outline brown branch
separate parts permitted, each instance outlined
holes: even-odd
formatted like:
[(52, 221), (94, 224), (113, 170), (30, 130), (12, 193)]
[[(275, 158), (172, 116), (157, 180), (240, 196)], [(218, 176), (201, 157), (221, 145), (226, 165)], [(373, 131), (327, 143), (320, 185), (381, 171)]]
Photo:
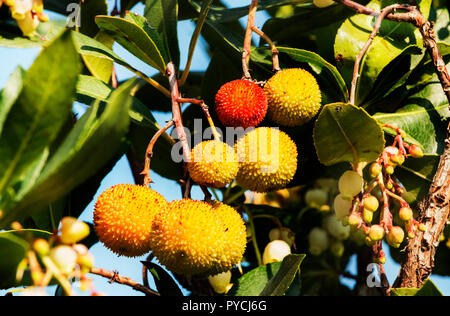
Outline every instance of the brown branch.
[(272, 56), (273, 70), (274, 72), (278, 72), (282, 70), (281, 69), (279, 63), (279, 52), (272, 40), (261, 30), (257, 27), (253, 25), (252, 30), (252, 31), (256, 33), (269, 44), (269, 46), (272, 52)]
[(140, 284), (133, 280), (127, 277), (120, 276), (117, 272), (115, 272), (107, 270), (101, 268), (93, 267), (90, 272), (92, 274), (98, 275), (108, 279), (110, 280), (110, 283), (114, 283), (114, 282), (131, 287), (135, 290), (143, 293), (150, 296), (159, 296), (161, 295), (157, 292)]
[(153, 156), (153, 149), (155, 144), (159, 137), (163, 134), (170, 128), (174, 125), (174, 122), (175, 121), (171, 120), (167, 122), (165, 126), (158, 131), (152, 138), (147, 148), (146, 153), (145, 164), (144, 169), (141, 174), (145, 177), (144, 180), (144, 185), (148, 187), (152, 181), (150, 177), (150, 167), (151, 159)]
[(252, 0), (249, 9), (248, 21), (246, 30), (245, 35), (243, 51), (242, 57), (243, 77), (250, 80), (251, 76), (249, 70), (249, 66), (251, 50), (252, 34), (252, 29), (255, 25), (255, 17), (257, 10), (258, 4), (258, 0)]

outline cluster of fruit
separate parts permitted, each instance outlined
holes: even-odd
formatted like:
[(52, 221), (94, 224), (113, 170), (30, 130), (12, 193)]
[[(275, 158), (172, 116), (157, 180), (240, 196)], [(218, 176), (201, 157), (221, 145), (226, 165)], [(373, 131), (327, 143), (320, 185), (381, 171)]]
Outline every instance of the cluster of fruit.
[(219, 202), (205, 202), (186, 199), (167, 202), (162, 195), (147, 187), (135, 185), (116, 185), (101, 194), (95, 206), (94, 219), (96, 233), (107, 248), (120, 255), (131, 257), (140, 256), (150, 252), (168, 269), (178, 274), (191, 275), (213, 275), (230, 270), (236, 265), (240, 263), (245, 251), (247, 241), (245, 224), (240, 214), (233, 208)]
[[(287, 134), (275, 128), (260, 127), (251, 130), (237, 141), (233, 148), (227, 144), (217, 140), (203, 142), (194, 147), (188, 167), (190, 175), (196, 183), (215, 188), (221, 188), (235, 179), (242, 187), (258, 192), (267, 192), (276, 190), (286, 187), (293, 178), (297, 170), (297, 164), (298, 150), (296, 145)], [(224, 126), (236, 128), (241, 127), (245, 129), (258, 126), (266, 116), (274, 122), (282, 126), (299, 126), (311, 120), (319, 112), (321, 105), (321, 93), (315, 78), (308, 72), (302, 69), (287, 69), (279, 72), (269, 79), (263, 88), (253, 81), (242, 79), (229, 82), (222, 86), (216, 95), (216, 112), (219, 119)]]
[[(79, 278), (82, 291), (90, 289), (95, 296), (92, 281), (85, 275), (90, 272), (94, 262), (94, 257), (89, 252), (87, 247), (79, 242), (87, 237), (90, 232), (89, 226), (83, 222), (71, 217), (66, 217), (61, 220), (60, 229), (58, 233), (53, 235), (48, 241), (42, 238), (34, 239), (31, 243), (32, 247), (27, 256), (19, 265), (17, 271), (17, 278), (20, 283), (26, 269), (30, 269), (33, 286), (23, 293), (25, 295), (32, 295), (36, 290), (41, 293), (45, 292), (45, 288), (54, 277), (65, 290), (66, 294), (71, 294), (72, 290), (71, 284), (66, 280), (69, 278)], [(41, 266), (41, 263), (45, 268), (44, 272)], [(15, 223), (16, 226), (21, 224)]]
[(0, 0), (0, 8), (3, 3), (9, 7), (12, 16), (16, 21), (24, 36), (32, 37), (40, 22), (47, 22), (49, 19), (47, 15), (43, 11), (44, 9), (43, 0)]
[[(412, 209), (402, 196), (407, 192), (392, 176), (396, 167), (403, 164), (407, 156), (418, 158), (423, 157), (423, 153), (419, 146), (406, 144), (403, 140), (406, 136), (403, 130), (392, 127), (398, 132), (393, 145), (385, 148), (379, 159), (369, 166), (371, 181), (365, 181), (361, 173), (353, 171), (347, 171), (340, 177), (338, 185), (340, 194), (337, 195), (334, 201), (334, 209), (338, 218), (345, 223), (356, 229), (361, 229), (366, 236), (365, 241), (368, 246), (372, 246), (376, 255), (375, 262), (384, 263), (386, 259), (384, 253), (381, 249), (381, 242), (383, 238), (392, 247), (399, 248), (405, 239), (405, 235), (409, 238), (414, 238), (417, 230), (425, 231), (425, 226), (414, 219)], [(400, 204), (397, 215), (402, 227), (394, 225), (394, 217), (391, 212), (396, 204)], [(379, 223), (373, 223), (379, 209)], [(383, 205), (380, 209), (380, 200)]]

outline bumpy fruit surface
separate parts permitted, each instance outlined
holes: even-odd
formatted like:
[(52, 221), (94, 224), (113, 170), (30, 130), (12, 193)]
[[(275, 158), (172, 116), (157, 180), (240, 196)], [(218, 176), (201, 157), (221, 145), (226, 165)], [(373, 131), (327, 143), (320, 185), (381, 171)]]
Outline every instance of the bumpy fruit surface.
[(243, 137), (238, 140), (235, 146), (238, 157), (239, 165), (239, 170), (236, 180), (244, 187), (257, 192), (269, 192), (284, 188), (289, 184), (294, 177), (297, 169), (297, 158), (298, 154), (296, 145), (287, 134), (277, 129), (263, 127), (252, 130)]
[(208, 277), (208, 280), (214, 291), (219, 294), (223, 294), (227, 292), (230, 288), (230, 283), (232, 275), (231, 271), (228, 271), (214, 275)]
[(223, 142), (214, 140), (203, 142), (194, 147), (191, 153), (191, 160), (188, 164), (189, 173), (192, 178), (197, 184), (204, 185), (215, 188), (221, 188), (232, 181), (237, 175), (239, 169), (239, 165), (237, 160), (237, 156), (233, 148)]
[(329, 248), (330, 244), (329, 238), (327, 232), (323, 229), (318, 227), (314, 227), (310, 232), (308, 236), (309, 244), (309, 246), (311, 254), (317, 256)]
[(283, 126), (297, 126), (305, 124), (309, 121), (319, 112), (321, 105), (321, 92), (316, 80), (308, 71), (297, 68), (295, 69), (287, 69), (279, 72), (269, 79), (264, 88), (267, 96), (269, 106), (268, 109), (268, 117), (274, 122)]
[(233, 207), (217, 202), (211, 204), (204, 202), (185, 199), (169, 203), (166, 209), (155, 216), (151, 232), (151, 247), (154, 255), (166, 268), (176, 273), (192, 275), (199, 274), (213, 275), (229, 270), (241, 261), (246, 245), (247, 235), (245, 225), (240, 215)]
[(281, 240), (274, 240), (267, 244), (264, 251), (263, 256), (263, 264), (268, 264), (270, 263), (282, 261), (287, 255), (291, 254), (291, 249), (289, 245), (285, 241)]
[(236, 80), (227, 83), (221, 87), (216, 95), (215, 102), (217, 115), (222, 124), (228, 127), (242, 127), (245, 129), (249, 127), (256, 127), (263, 120), (266, 115), (268, 106), (267, 99), (263, 89), (253, 82), (246, 80)]
[(352, 200), (343, 196), (343, 195), (340, 194), (335, 197), (334, 203), (334, 207), (335, 213), (338, 219), (342, 221), (343, 220), (348, 216), (350, 215), (350, 211), (352, 207)]
[(78, 242), (82, 240), (88, 236), (90, 232), (90, 228), (87, 224), (72, 217), (66, 217), (61, 220), (61, 234), (60, 239), (62, 243), (69, 244), (73, 244)]
[(361, 192), (363, 188), (364, 182), (363, 178), (357, 173), (349, 170), (349, 171), (344, 172), (344, 173), (340, 178), (338, 184), (340, 193), (344, 196), (350, 198), (352, 198)]
[(150, 251), (149, 242), (150, 232), (154, 216), (166, 207), (168, 203), (163, 196), (151, 189), (143, 186), (122, 184), (113, 187), (107, 190), (100, 195), (95, 206), (94, 218), (95, 230), (101, 242), (108, 248), (117, 254), (129, 257), (134, 257), (144, 255)]

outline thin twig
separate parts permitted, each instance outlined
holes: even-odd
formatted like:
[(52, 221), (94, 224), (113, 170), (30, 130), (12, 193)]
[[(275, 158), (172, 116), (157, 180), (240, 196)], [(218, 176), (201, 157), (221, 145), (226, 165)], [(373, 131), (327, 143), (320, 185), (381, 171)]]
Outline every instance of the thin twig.
[(118, 273), (95, 267), (93, 267), (90, 272), (92, 274), (98, 275), (108, 279), (111, 281), (109, 282), (114, 282), (131, 287), (135, 290), (143, 293), (150, 296), (159, 296), (161, 295), (157, 292), (138, 283), (127, 277), (120, 276)]
[(248, 21), (246, 30), (245, 35), (243, 51), (242, 57), (243, 77), (250, 80), (251, 76), (249, 70), (249, 66), (251, 50), (252, 36), (252, 29), (255, 24), (255, 17), (257, 10), (258, 0), (252, 0), (249, 9)]
[(144, 175), (144, 185), (148, 187), (152, 182), (151, 178), (150, 177), (150, 167), (151, 159), (153, 156), (153, 149), (155, 144), (159, 137), (163, 134), (170, 128), (174, 125), (174, 122), (175, 121), (171, 120), (153, 136), (147, 148), (146, 153), (145, 164), (144, 169), (141, 174)]
[(267, 42), (272, 52), (272, 56), (273, 70), (274, 72), (278, 72), (282, 70), (281, 69), (279, 63), (279, 52), (272, 40), (267, 36), (264, 32), (254, 25), (252, 27), (252, 31), (256, 33), (263, 39)]

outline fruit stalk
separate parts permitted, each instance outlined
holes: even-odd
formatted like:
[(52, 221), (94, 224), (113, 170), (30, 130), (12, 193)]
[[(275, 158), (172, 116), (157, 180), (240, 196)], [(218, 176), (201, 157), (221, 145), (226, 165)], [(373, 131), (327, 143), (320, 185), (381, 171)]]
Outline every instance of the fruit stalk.
[(245, 35), (243, 51), (242, 58), (242, 64), (244, 76), (245, 79), (252, 79), (249, 71), (249, 65), (251, 49), (252, 36), (252, 32), (253, 32), (252, 28), (255, 24), (255, 17), (257, 10), (258, 0), (252, 0), (249, 9), (248, 21)]

